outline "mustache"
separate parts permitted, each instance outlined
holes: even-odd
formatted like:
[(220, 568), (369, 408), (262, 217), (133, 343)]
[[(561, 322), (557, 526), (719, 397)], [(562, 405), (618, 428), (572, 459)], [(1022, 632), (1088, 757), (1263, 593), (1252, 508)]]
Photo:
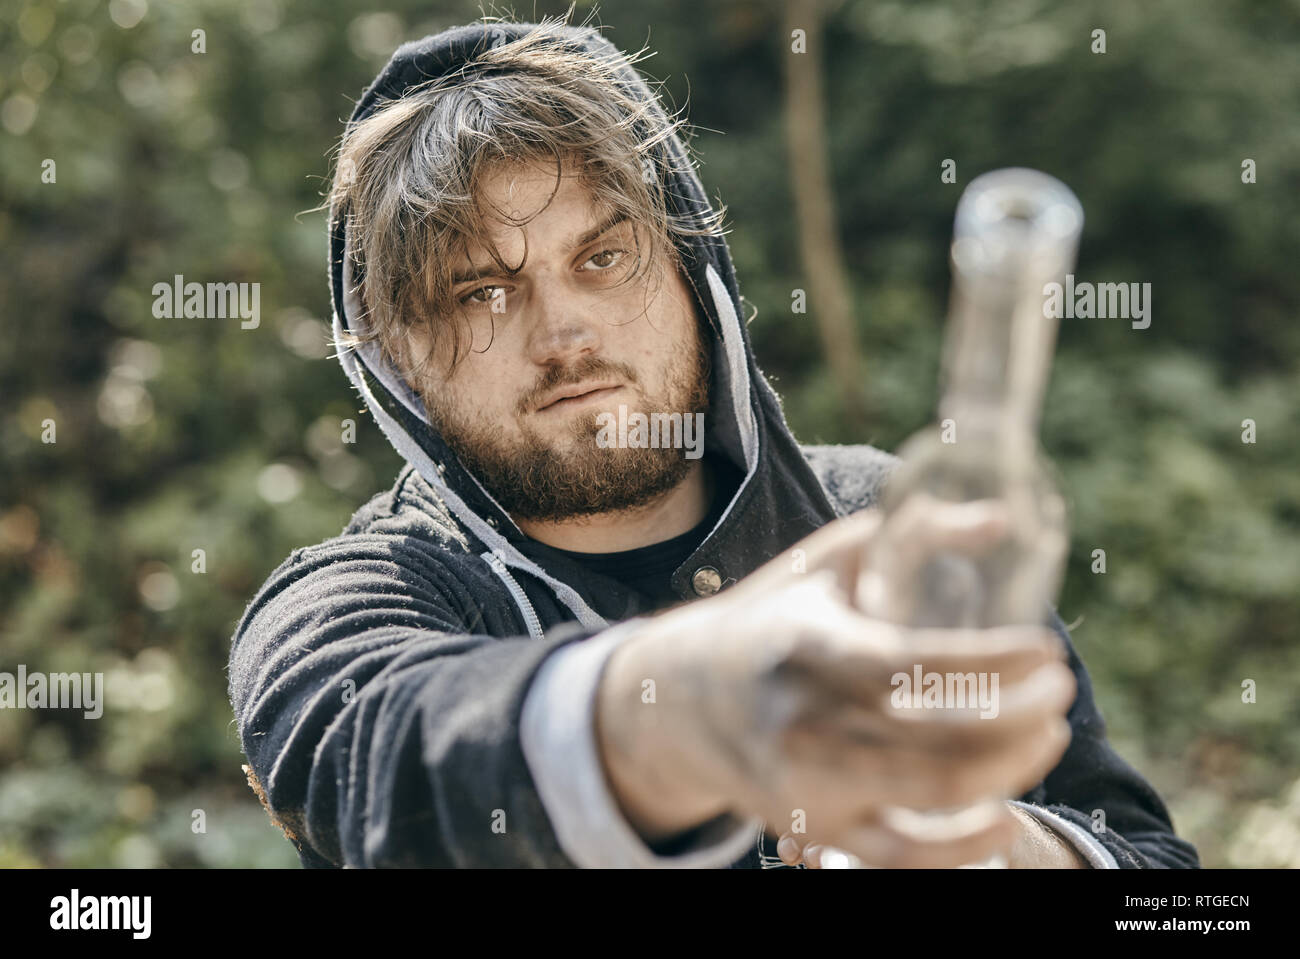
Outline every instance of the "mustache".
[(588, 357), (571, 367), (552, 367), (543, 374), (534, 387), (521, 396), (516, 411), (522, 415), (532, 411), (540, 400), (559, 387), (578, 384), (596, 378), (619, 379), (628, 384), (637, 384), (637, 377), (634, 369), (629, 365), (596, 357)]

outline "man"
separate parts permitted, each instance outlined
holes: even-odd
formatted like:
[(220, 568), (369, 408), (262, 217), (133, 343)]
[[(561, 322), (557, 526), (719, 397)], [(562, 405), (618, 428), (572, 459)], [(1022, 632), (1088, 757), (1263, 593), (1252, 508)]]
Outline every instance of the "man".
[[(1016, 868), (1197, 866), (1154, 790), (1108, 746), (1086, 672), (1062, 627), (977, 632), (905, 630), (864, 618), (852, 601), (863, 557), (878, 550), (903, 569), (931, 548), (976, 549), (998, 536), (996, 503), (931, 510), (890, 541), (869, 508), (895, 460), (871, 447), (800, 447), (751, 354), (730, 255), (676, 129), (628, 60), (591, 29), (495, 22), (458, 28), (400, 48), (357, 106), (343, 139), (330, 210), (335, 335), (344, 369), (408, 467), (333, 540), (293, 552), (251, 602), (233, 638), (229, 687), (253, 786), (308, 866), (813, 866), (856, 858), (875, 866), (961, 866), (1002, 852)], [(993, 718), (941, 710), (919, 717), (890, 707), (890, 677), (917, 664), (1000, 676), (1003, 706)], [(942, 827), (908, 812), (970, 806)]]

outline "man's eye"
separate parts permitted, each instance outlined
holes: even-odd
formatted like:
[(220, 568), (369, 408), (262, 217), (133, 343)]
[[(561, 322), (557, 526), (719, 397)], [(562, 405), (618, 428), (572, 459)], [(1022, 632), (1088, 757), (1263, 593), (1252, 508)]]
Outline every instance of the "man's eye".
[(472, 304), (489, 305), (496, 296), (504, 296), (504, 288), (499, 286), (484, 286), (474, 290), (460, 298), (460, 302), (465, 305)]
[(584, 265), (584, 269), (590, 264), (598, 271), (608, 270), (621, 262), (628, 252), (620, 249), (601, 250), (589, 258)]

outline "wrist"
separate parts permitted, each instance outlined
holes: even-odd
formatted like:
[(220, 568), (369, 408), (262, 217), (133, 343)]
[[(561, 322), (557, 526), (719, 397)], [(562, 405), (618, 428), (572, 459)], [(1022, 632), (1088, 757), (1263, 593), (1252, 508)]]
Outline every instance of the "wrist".
[(691, 751), (698, 739), (691, 703), (669, 690), (669, 702), (661, 702), (659, 694), (665, 685), (674, 686), (670, 677), (671, 652), (664, 643), (657, 641), (658, 629), (652, 628), (621, 645), (609, 658), (597, 690), (594, 713), (596, 745), (610, 790), (629, 824), (649, 843), (661, 841), (712, 820), (727, 811), (728, 804), (697, 776)]
[(1090, 865), (1071, 843), (1039, 821), (1036, 817), (1017, 807), (1008, 805), (1020, 825), (1017, 837), (1011, 851), (1009, 863), (1010, 868), (1089, 869)]

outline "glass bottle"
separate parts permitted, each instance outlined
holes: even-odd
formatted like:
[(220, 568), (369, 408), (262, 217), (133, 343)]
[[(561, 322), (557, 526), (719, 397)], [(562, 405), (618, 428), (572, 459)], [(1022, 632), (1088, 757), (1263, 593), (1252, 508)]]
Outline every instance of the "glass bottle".
[[(889, 569), (869, 569), (859, 590), (858, 604), (868, 616), (909, 626), (983, 628), (1045, 622), (1060, 585), (1068, 542), (1065, 507), (1038, 446), (1037, 431), (1058, 321), (1046, 315), (1046, 284), (1061, 283), (1074, 264), (1084, 216), (1078, 200), (1062, 182), (1035, 170), (1012, 168), (986, 173), (970, 183), (958, 203), (951, 254), (952, 290), (943, 354), (938, 423), (920, 431), (899, 448), (901, 461), (887, 485), (880, 504), (886, 528), (914, 496), (958, 503), (992, 498), (1007, 505), (1008, 529), (994, 547), (978, 553), (942, 552), (931, 554), (916, 573), (891, 578)], [(974, 866), (1005, 867), (1000, 856)], [(955, 809), (932, 814), (951, 817)]]

